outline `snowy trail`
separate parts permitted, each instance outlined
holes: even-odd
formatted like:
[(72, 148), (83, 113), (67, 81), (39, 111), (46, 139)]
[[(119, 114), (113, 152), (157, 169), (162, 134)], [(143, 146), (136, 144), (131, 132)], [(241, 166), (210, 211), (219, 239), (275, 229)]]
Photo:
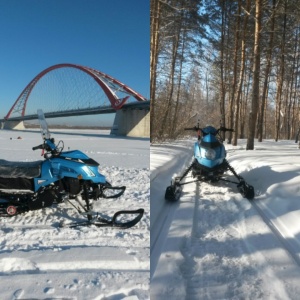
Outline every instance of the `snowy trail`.
[[(161, 251), (156, 268), (153, 272), (151, 284), (151, 299), (184, 299), (188, 300), (199, 299), (298, 299), (299, 292), (300, 270), (298, 263), (300, 251), (299, 242), (299, 230), (300, 206), (296, 200), (300, 198), (299, 187), (300, 153), (290, 141), (285, 145), (289, 158), (293, 157), (293, 164), (286, 162), (290, 161), (281, 155), (283, 145), (273, 144), (268, 141), (260, 146), (259, 151), (245, 152), (243, 146), (229, 149), (229, 161), (237, 171), (250, 183), (256, 187), (257, 194), (254, 205), (236, 192), (235, 185), (220, 183), (212, 184), (202, 183), (192, 184), (184, 186), (182, 196), (174, 211), (168, 234), (161, 246)], [(164, 177), (172, 177), (172, 170), (166, 168), (159, 181)], [(151, 206), (159, 195), (151, 194)]]
[[(164, 200), (164, 193), (166, 186), (170, 185), (171, 177), (163, 176), (165, 177), (159, 176), (166, 172), (174, 174), (180, 174), (191, 160), (189, 150), (193, 144), (189, 141), (183, 141), (182, 143), (174, 145), (170, 144), (163, 149), (153, 147), (153, 151), (157, 154), (159, 153), (160, 161), (155, 165), (156, 160), (152, 163), (156, 166), (151, 171), (151, 181), (150, 194), (157, 195), (155, 202), (151, 200), (151, 214), (150, 218), (151, 234), (150, 244), (151, 262), (151, 267), (150, 276), (152, 277), (154, 271), (155, 271), (159, 256), (162, 250), (162, 246), (164, 241), (167, 237), (174, 213), (179, 203), (169, 203)], [(181, 165), (178, 166), (178, 161), (181, 161)]]

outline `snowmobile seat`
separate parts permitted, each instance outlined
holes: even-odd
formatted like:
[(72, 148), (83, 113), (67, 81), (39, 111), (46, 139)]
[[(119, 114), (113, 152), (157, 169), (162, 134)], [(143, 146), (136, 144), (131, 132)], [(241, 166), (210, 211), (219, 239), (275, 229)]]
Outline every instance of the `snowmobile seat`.
[(40, 177), (42, 161), (26, 162), (18, 162), (2, 160), (0, 158), (0, 178), (29, 178)]

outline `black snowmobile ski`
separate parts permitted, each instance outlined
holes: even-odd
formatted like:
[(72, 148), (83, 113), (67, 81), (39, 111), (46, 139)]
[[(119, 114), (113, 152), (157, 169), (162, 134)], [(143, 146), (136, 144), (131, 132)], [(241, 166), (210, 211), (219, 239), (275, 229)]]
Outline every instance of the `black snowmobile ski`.
[[(88, 189), (86, 185), (83, 186), (84, 192), (84, 197), (76, 197), (75, 200), (79, 206), (74, 205), (71, 201), (67, 199), (67, 200), (79, 213), (84, 214), (88, 219), (83, 221), (78, 221), (70, 223), (62, 223), (60, 227), (67, 227), (72, 228), (80, 226), (87, 226), (94, 225), (98, 227), (112, 227), (126, 229), (131, 227), (137, 224), (141, 219), (144, 213), (144, 209), (130, 210), (121, 210), (116, 212), (111, 219), (106, 218), (99, 216), (99, 213), (92, 213), (92, 205), (90, 201), (90, 197)], [(122, 215), (131, 215), (129, 214), (138, 215), (129, 221), (118, 221), (118, 217)], [(124, 193), (125, 187), (120, 187), (114, 188), (109, 185), (108, 189), (121, 189), (120, 193)], [(81, 204), (81, 200), (85, 200), (85, 205)], [(111, 196), (107, 196), (106, 198), (114, 198), (115, 195)], [(93, 215), (97, 215), (94, 218)]]
[(171, 185), (167, 187), (165, 194), (165, 199), (171, 202), (173, 202), (178, 201), (181, 195), (182, 189), (182, 184), (180, 184), (180, 178), (178, 177), (171, 181)]
[[(91, 220), (80, 221), (69, 223), (65, 223), (67, 224), (62, 223), (60, 227), (64, 227), (73, 228), (83, 226), (89, 226), (93, 225), (97, 227), (110, 227), (122, 229), (127, 229), (132, 227), (138, 223), (141, 219), (144, 213), (144, 209), (139, 209), (135, 210), (122, 210), (115, 213), (111, 219), (108, 219), (101, 217), (98, 214), (96, 217), (89, 219)], [(118, 221), (118, 217), (122, 215), (130, 215), (133, 214), (138, 215), (132, 219), (128, 221)], [(87, 215), (90, 216), (90, 214)]]
[[(95, 217), (90, 220), (85, 220), (74, 222), (68, 223), (64, 220), (60, 222), (56, 222), (52, 224), (8, 224), (6, 223), (2, 225), (2, 231), (6, 232), (17, 229), (22, 230), (31, 229), (46, 230), (62, 228), (74, 228), (88, 226), (105, 227), (109, 227), (117, 229), (128, 229), (136, 225), (142, 218), (144, 213), (144, 209), (138, 209), (136, 210), (122, 210), (115, 213), (111, 219), (105, 217), (99, 216), (99, 213), (95, 213)], [(122, 215), (138, 215), (128, 220), (121, 221), (117, 219)]]
[(251, 200), (253, 199), (255, 195), (254, 191), (254, 187), (248, 184), (243, 180), (241, 180), (240, 183), (237, 184), (238, 191), (240, 192), (243, 197), (249, 200)]

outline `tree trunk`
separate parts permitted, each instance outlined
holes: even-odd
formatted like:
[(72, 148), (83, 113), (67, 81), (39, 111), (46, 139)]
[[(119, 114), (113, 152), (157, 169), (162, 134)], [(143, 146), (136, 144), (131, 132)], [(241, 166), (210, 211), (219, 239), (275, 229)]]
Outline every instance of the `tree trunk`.
[(281, 57), (279, 67), (279, 73), (277, 79), (277, 84), (276, 103), (276, 107), (275, 134), (275, 141), (277, 142), (279, 138), (280, 132), (281, 115), (282, 113), (281, 109), (282, 101), (282, 92), (283, 84), (285, 69), (284, 62), (285, 64), (285, 49), (286, 29), (287, 16), (286, 14), (287, 2), (285, 2), (285, 9), (283, 25), (283, 31), (281, 45)]
[[(235, 42), (233, 60), (233, 78), (231, 90), (231, 94), (229, 106), (229, 128), (233, 128), (234, 122), (234, 110), (235, 104), (236, 106), (235, 100), (237, 81), (237, 72), (238, 72), (237, 68), (239, 52), (239, 47), (240, 33), (239, 35), (240, 30), (241, 10), (241, 0), (239, 0), (238, 3), (238, 9), (236, 18), (235, 29)], [(232, 140), (232, 132), (229, 132), (228, 137), (228, 144), (231, 144)]]
[(180, 32), (176, 32), (172, 42), (172, 49), (171, 68), (169, 78), (168, 90), (166, 107), (165, 107), (163, 116), (160, 129), (159, 132), (159, 138), (161, 138), (166, 131), (166, 127), (168, 118), (172, 111), (172, 102), (174, 90), (175, 71), (176, 63), (178, 52), (179, 40), (180, 36)]
[(156, 82), (157, 72), (159, 41), (160, 15), (160, 4), (159, 0), (151, 0), (151, 25), (150, 54), (150, 111), (150, 131), (151, 129), (150, 141), (152, 141), (156, 132), (155, 127), (155, 122), (156, 117), (155, 113), (156, 103)]
[[(225, 127), (225, 122), (226, 124), (225, 117), (225, 93), (224, 72), (224, 63), (225, 37), (225, 0), (222, 0), (222, 6), (221, 35), (221, 43), (220, 56), (221, 60), (220, 71), (220, 99), (219, 101), (220, 105), (221, 125)], [(221, 132), (222, 139), (224, 140), (225, 135), (224, 132)]]
[(262, 142), (263, 136), (263, 130), (264, 118), (265, 112), (266, 100), (268, 96), (268, 84), (272, 63), (272, 53), (274, 36), (275, 22), (275, 14), (276, 0), (273, 0), (272, 11), (271, 25), (268, 50), (266, 61), (267, 59), (267, 64), (265, 70), (262, 97), (258, 125), (258, 142)]
[[(174, 119), (172, 124), (171, 127), (171, 131), (170, 135), (172, 138), (176, 138), (176, 129), (179, 124), (180, 126), (178, 119), (178, 114), (180, 98), (181, 85), (182, 79), (182, 72), (184, 56), (185, 46), (185, 36), (183, 36), (182, 39), (182, 46), (180, 59), (179, 68), (179, 76), (177, 88), (177, 94), (175, 103), (175, 107), (173, 119)], [(184, 35), (186, 34), (184, 33), (183, 33)]]
[[(291, 133), (292, 137), (295, 136), (295, 135), (298, 130), (299, 125), (297, 115), (297, 100), (298, 80), (299, 76), (295, 76), (295, 78), (293, 86), (291, 89), (292, 99), (293, 97), (292, 114), (292, 121), (291, 119), (292, 127), (292, 131)], [(294, 55), (298, 57), (295, 60), (295, 70), (299, 70), (300, 68), (300, 56), (296, 54), (299, 53), (299, 40), (300, 26), (297, 30), (297, 32), (295, 44), (295, 50)]]
[[(234, 99), (235, 104), (234, 119), (234, 123), (233, 130), (234, 128), (233, 141), (232, 145), (236, 146), (237, 144), (238, 133), (239, 127), (240, 105), (241, 98), (241, 94), (244, 81), (244, 77), (246, 54), (245, 56), (246, 44), (246, 33), (248, 21), (248, 14), (250, 10), (251, 0), (247, 0), (246, 5), (246, 14), (244, 19), (243, 28), (243, 33), (241, 49), (241, 65), (239, 77), (238, 87), (237, 87)], [(241, 4), (239, 0), (239, 2), (239, 7)]]
[(254, 148), (255, 126), (256, 126), (257, 114), (259, 102), (259, 88), (260, 66), (260, 42), (261, 26), (262, 12), (261, 14), (262, 8), (262, 0), (255, 0), (255, 31), (254, 52), (253, 75), (252, 98), (251, 109), (249, 121), (249, 129), (246, 150), (253, 150)]

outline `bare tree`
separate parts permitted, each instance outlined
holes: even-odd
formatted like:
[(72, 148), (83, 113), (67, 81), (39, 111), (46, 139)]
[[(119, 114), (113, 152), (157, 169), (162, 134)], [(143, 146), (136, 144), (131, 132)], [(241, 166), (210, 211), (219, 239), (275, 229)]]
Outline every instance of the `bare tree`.
[[(245, 15), (243, 25), (243, 33), (241, 41), (241, 57), (240, 61), (241, 61), (240, 65), (241, 65), (239, 74), (239, 78), (237, 87), (235, 91), (234, 98), (234, 103), (235, 107), (234, 114), (234, 127), (233, 125), (234, 130), (233, 139), (233, 145), (237, 145), (237, 142), (239, 126), (240, 106), (241, 96), (244, 80), (245, 67), (246, 59), (246, 47), (247, 29), (248, 21), (250, 13), (250, 10), (251, 0), (247, 0), (246, 3), (246, 7), (244, 8), (245, 12)], [(241, 6), (241, 1), (239, 1), (239, 6)], [(241, 8), (239, 8), (239, 11), (241, 11)]]
[(280, 51), (280, 57), (278, 69), (277, 80), (276, 104), (275, 133), (275, 141), (278, 141), (280, 132), (281, 116), (283, 115), (282, 108), (282, 99), (283, 87), (285, 68), (285, 51), (286, 35), (287, 15), (286, 11), (287, 7), (287, 0), (286, 0), (284, 4), (283, 26), (282, 31), (282, 37)]
[(263, 127), (264, 121), (265, 109), (268, 93), (268, 85), (272, 64), (273, 43), (274, 39), (275, 23), (276, 4), (276, 0), (272, 0), (272, 8), (271, 23), (269, 35), (269, 39), (268, 48), (266, 56), (266, 65), (264, 75), (263, 89), (262, 94), (262, 98), (258, 123), (258, 141), (262, 143), (263, 133)]
[(254, 150), (254, 142), (257, 114), (259, 103), (259, 90), (260, 68), (260, 44), (262, 12), (262, 0), (255, 0), (255, 33), (254, 50), (253, 57), (254, 55), (253, 72), (252, 100), (250, 113), (249, 118), (249, 127), (248, 134), (246, 150)]
[(150, 26), (151, 30), (150, 35), (151, 33), (150, 44), (150, 100), (151, 98), (150, 105), (150, 125), (151, 135), (150, 139), (153, 140), (155, 133), (155, 127), (154, 122), (156, 118), (155, 110), (156, 108), (156, 89), (157, 71), (158, 59), (159, 49), (158, 51), (159, 44), (159, 40), (160, 18), (160, 0), (151, 0), (150, 13)]

